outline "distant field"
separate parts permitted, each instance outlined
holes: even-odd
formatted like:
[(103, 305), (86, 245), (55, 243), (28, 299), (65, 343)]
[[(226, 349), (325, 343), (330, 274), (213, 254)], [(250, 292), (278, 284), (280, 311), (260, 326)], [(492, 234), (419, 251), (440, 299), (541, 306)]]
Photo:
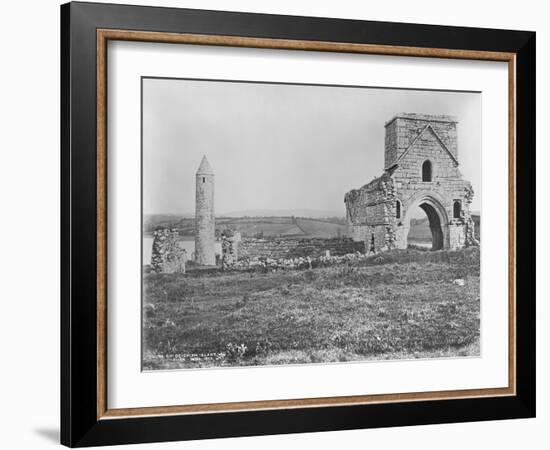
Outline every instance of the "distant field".
[[(220, 366), (281, 364), (383, 359), (424, 358), (479, 355), (479, 249), (471, 248), (453, 252), (392, 251), (347, 265), (301, 271), (282, 271), (266, 273), (218, 272), (187, 274), (145, 274), (144, 279), (144, 370)], [(464, 280), (464, 287), (452, 282), (458, 277)]]
[(305, 236), (328, 238), (344, 236), (347, 234), (347, 225), (339, 223), (330, 222), (317, 219), (308, 219), (298, 218), (296, 221), (297, 225), (302, 231)]
[(431, 241), (432, 239), (431, 231), (429, 227), (429, 223), (427, 217), (422, 219), (411, 219), (411, 224), (408, 236), (408, 240), (421, 241)]

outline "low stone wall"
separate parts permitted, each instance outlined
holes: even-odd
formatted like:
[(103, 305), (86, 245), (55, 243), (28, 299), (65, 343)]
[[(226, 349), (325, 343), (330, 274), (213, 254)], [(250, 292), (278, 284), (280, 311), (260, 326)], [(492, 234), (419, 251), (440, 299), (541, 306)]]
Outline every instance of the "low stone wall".
[(303, 258), (313, 259), (330, 256), (334, 257), (358, 253), (365, 253), (365, 245), (363, 241), (357, 242), (350, 238), (334, 238), (330, 239), (316, 238), (288, 239), (271, 239), (241, 238), (239, 234), (227, 232), (222, 235), (222, 262), (225, 267), (231, 267), (242, 261), (264, 261), (268, 259), (275, 261), (291, 261)]
[(253, 271), (262, 271), (264, 272), (276, 270), (303, 270), (312, 269), (320, 267), (327, 267), (335, 265), (348, 263), (354, 261), (359, 261), (367, 258), (369, 256), (363, 253), (355, 252), (357, 253), (347, 254), (339, 256), (322, 256), (314, 258), (308, 257), (302, 257), (283, 259), (261, 258), (263, 259), (241, 259), (235, 262), (230, 266), (224, 264), (224, 270)]
[(286, 259), (302, 257), (310, 257), (314, 258), (326, 255), (328, 251), (331, 256), (338, 256), (358, 252), (364, 253), (364, 243), (360, 242), (355, 242), (350, 238), (336, 239), (308, 238), (302, 239), (261, 239), (243, 238), (238, 244), (238, 259), (242, 259), (246, 258), (251, 259), (269, 258), (276, 259)]

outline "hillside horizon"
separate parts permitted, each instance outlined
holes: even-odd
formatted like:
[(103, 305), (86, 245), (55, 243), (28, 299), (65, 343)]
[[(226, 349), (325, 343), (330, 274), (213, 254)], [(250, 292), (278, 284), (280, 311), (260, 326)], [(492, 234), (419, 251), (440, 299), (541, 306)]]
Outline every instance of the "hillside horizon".
[[(349, 236), (349, 229), (345, 217), (332, 216), (324, 217), (302, 217), (298, 215), (292, 215), (280, 216), (268, 215), (262, 216), (216, 217), (216, 236), (221, 235), (226, 228), (238, 231), (245, 237), (266, 237), (289, 238), (312, 237), (326, 238), (345, 237)], [(143, 232), (149, 234), (159, 228), (171, 228), (177, 230), (180, 236), (191, 238), (195, 233), (195, 222), (194, 217), (186, 217), (176, 214), (155, 214), (144, 216), (143, 227)], [(411, 230), (409, 236), (416, 239), (425, 240), (431, 239), (431, 233), (427, 217), (419, 218), (412, 217), (411, 222)], [(478, 215), (472, 214), (476, 225), (476, 236), (479, 236), (479, 229), (480, 223)]]
[[(222, 212), (224, 213), (216, 213), (215, 216), (221, 218), (261, 217), (289, 217), (320, 218), (331, 218), (336, 217), (341, 218), (345, 218), (345, 212), (341, 212), (328, 210), (302, 209), (247, 209), (249, 210)], [(144, 212), (143, 217), (162, 216), (167, 216), (185, 218), (194, 218), (196, 214), (187, 212), (182, 213), (174, 212)]]
[[(318, 219), (327, 218), (345, 218), (347, 214), (328, 210), (300, 209), (253, 209), (249, 210), (235, 211), (215, 214), (215, 217), (222, 218), (243, 218), (248, 217), (252, 218), (279, 217), (294, 217)], [(163, 212), (143, 213), (143, 217), (149, 217), (148, 218), (161, 216), (170, 217), (176, 217), (184, 219), (188, 219), (196, 217), (194, 213)], [(473, 216), (480, 216), (480, 211), (470, 211)]]

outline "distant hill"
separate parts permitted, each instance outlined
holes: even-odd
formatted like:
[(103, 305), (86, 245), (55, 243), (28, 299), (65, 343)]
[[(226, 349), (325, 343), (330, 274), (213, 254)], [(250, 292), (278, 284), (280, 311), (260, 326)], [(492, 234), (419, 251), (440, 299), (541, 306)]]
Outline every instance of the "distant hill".
[(151, 232), (158, 228), (179, 228), (188, 220), (192, 220), (194, 223), (194, 216), (190, 215), (182, 214), (144, 214), (143, 219), (143, 223), (144, 231)]
[[(266, 217), (216, 217), (216, 233), (220, 234), (224, 230), (229, 228), (238, 231), (245, 237), (321, 237), (325, 238), (345, 236), (347, 229), (345, 218), (341, 217), (314, 218), (289, 216), (283, 217), (270, 216)], [(180, 235), (190, 237), (194, 236), (195, 222), (194, 218), (183, 217), (176, 215), (149, 215), (144, 217), (144, 231), (149, 234), (157, 228), (174, 228), (178, 230)]]
[(295, 217), (312, 218), (323, 219), (321, 218), (344, 217), (342, 212), (326, 210), (300, 209), (249, 209), (251, 210), (246, 210), (224, 213), (220, 215), (223, 217), (234, 217), (238, 218), (247, 217)]
[[(347, 236), (347, 227), (345, 217), (328, 217), (316, 218), (290, 215), (288, 216), (260, 216), (216, 217), (216, 231), (218, 235), (226, 229), (232, 229), (238, 231), (245, 237), (277, 237), (281, 238), (300, 237), (317, 237), (324, 238), (343, 237)], [(144, 229), (145, 233), (151, 233), (157, 228), (176, 228), (181, 236), (194, 237), (195, 223), (194, 217), (188, 217), (172, 214), (154, 214), (144, 216)], [(419, 219), (413, 218), (410, 223), (409, 239), (420, 241), (431, 241), (431, 233), (427, 217)], [(476, 229), (476, 238), (479, 239), (480, 233), (480, 215), (472, 215)]]

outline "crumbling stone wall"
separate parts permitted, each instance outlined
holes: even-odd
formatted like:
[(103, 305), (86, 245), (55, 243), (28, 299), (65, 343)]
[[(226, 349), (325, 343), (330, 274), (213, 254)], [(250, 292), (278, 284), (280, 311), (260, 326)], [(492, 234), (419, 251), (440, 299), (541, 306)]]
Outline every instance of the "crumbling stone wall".
[(347, 216), (350, 235), (354, 241), (363, 241), (367, 252), (372, 252), (381, 249), (389, 249), (394, 248), (395, 236), (395, 231), (392, 225), (396, 210), (396, 191), (393, 179), (387, 172), (380, 177), (376, 178), (362, 188), (348, 192), (345, 197), (345, 201), (347, 208)]
[(177, 230), (173, 229), (159, 229), (154, 232), (151, 259), (151, 271), (157, 273), (185, 273), (187, 258), (187, 252), (179, 244), (179, 238)]
[(250, 271), (261, 271), (263, 272), (275, 270), (304, 270), (322, 267), (329, 267), (335, 265), (359, 261), (367, 259), (368, 255), (358, 252), (338, 256), (328, 255), (316, 257), (301, 257), (281, 259), (264, 258), (251, 260), (245, 259), (240, 259), (230, 266), (223, 266), (227, 270)]
[(233, 230), (224, 230), (221, 235), (221, 247), (222, 253), (221, 257), (222, 263), (222, 267), (225, 268), (232, 267), (237, 263), (239, 255), (239, 244), (241, 240), (241, 236), (240, 233)]
[[(474, 235), (474, 224), (470, 212), (470, 205), (474, 194), (470, 183), (463, 179), (459, 170), (456, 122), (454, 117), (404, 113), (398, 115), (386, 123), (385, 152), (385, 170), (382, 175), (359, 189), (350, 191), (345, 196), (349, 232), (354, 240), (364, 240), (367, 251), (379, 251), (394, 248), (406, 248), (412, 210), (419, 206), (426, 210), (433, 230), (440, 226), (442, 237), (442, 248), (458, 249), (470, 245), (477, 245)], [(423, 164), (429, 160), (429, 177), (423, 177)], [(460, 212), (456, 217), (455, 202), (459, 202)]]
[(364, 254), (365, 250), (364, 242), (346, 238), (333, 238), (329, 239), (319, 238), (284, 239), (273, 239), (241, 238), (238, 233), (224, 232), (222, 236), (222, 264), (226, 267), (231, 267), (237, 262), (242, 260), (255, 261), (264, 259), (281, 260), (289, 260), (299, 258), (316, 258), (330, 256), (340, 256), (359, 252)]

